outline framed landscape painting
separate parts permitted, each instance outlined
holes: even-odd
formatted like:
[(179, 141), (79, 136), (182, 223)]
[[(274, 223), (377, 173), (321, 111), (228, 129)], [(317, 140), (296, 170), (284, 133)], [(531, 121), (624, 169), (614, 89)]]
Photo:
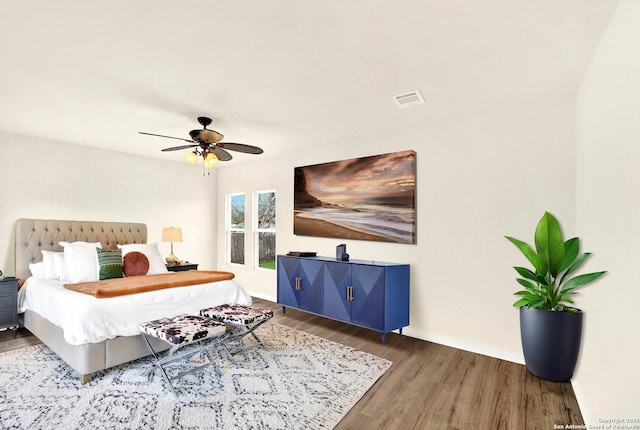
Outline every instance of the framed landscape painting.
[(415, 151), (407, 150), (392, 153), (351, 159), (294, 168), (294, 234), (299, 235), (416, 244), (415, 165)]

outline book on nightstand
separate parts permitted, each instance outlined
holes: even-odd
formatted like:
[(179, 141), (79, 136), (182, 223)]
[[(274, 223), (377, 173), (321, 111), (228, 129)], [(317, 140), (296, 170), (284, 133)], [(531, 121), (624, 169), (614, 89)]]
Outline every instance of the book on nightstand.
[(315, 257), (317, 256), (317, 252), (309, 252), (295, 251), (291, 251), (287, 253), (288, 256), (307, 257)]

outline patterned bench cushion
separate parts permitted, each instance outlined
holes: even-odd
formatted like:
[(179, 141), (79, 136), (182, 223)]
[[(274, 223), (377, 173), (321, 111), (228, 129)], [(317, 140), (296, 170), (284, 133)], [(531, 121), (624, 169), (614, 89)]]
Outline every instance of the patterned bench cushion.
[(244, 305), (234, 304), (224, 304), (219, 306), (200, 310), (200, 315), (225, 324), (241, 325), (245, 325), (261, 321), (273, 317), (273, 311), (271, 310), (252, 307)]
[(204, 340), (224, 333), (226, 329), (225, 325), (216, 321), (195, 315), (182, 314), (143, 323), (140, 326), (140, 331), (146, 334), (166, 341), (174, 345), (185, 345), (193, 342), (197, 340)]

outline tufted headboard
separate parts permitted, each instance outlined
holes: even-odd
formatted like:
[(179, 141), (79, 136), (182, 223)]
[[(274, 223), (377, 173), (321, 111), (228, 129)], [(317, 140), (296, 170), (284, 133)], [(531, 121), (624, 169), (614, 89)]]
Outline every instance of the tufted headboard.
[(18, 219), (16, 223), (15, 260), (16, 267), (15, 276), (20, 279), (25, 279), (30, 276), (28, 264), (42, 261), (42, 255), (41, 250), (61, 251), (64, 249), (57, 243), (63, 241), (72, 242), (76, 241), (99, 242), (106, 248), (115, 248), (118, 244), (147, 243), (147, 224), (138, 223), (83, 221), (31, 219)]

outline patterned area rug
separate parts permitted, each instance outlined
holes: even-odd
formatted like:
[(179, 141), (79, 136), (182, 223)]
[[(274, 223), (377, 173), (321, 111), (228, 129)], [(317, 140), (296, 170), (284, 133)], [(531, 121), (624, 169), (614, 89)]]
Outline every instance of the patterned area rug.
[(81, 385), (77, 374), (44, 345), (38, 345), (0, 354), (0, 428), (9, 429), (200, 429), (332, 429), (390, 366), (391, 362), (351, 348), (274, 323), (270, 322), (260, 327), (257, 332), (270, 349), (254, 348), (236, 355), (235, 366), (221, 350), (212, 355), (219, 368), (209, 367), (173, 381), (180, 395), (176, 398), (158, 371), (148, 372), (153, 360), (145, 358), (98, 373), (90, 383)]

